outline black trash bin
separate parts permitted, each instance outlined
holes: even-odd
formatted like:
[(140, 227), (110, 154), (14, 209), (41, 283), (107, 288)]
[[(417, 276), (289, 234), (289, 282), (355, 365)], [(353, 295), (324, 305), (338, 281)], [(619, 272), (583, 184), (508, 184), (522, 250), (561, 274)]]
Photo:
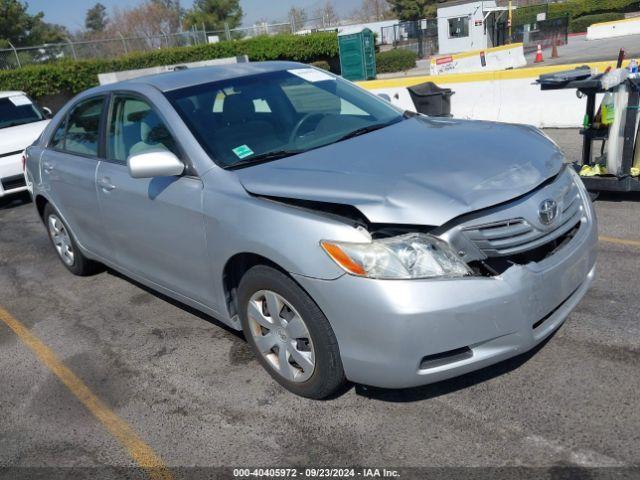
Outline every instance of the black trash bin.
[(418, 112), (426, 115), (438, 117), (451, 117), (451, 97), (454, 93), (451, 89), (439, 87), (431, 81), (407, 88)]

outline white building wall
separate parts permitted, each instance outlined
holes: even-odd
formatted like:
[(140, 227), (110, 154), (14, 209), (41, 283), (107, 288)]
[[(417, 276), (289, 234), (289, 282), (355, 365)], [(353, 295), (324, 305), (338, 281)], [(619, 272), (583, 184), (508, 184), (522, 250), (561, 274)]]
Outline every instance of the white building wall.
[[(465, 4), (439, 8), (437, 11), (438, 25), (439, 54), (457, 53), (471, 50), (486, 49), (488, 45), (483, 21), (484, 17), (483, 9), (491, 7), (496, 7), (496, 1), (478, 1)], [(469, 36), (461, 38), (449, 38), (449, 18), (469, 16)]]

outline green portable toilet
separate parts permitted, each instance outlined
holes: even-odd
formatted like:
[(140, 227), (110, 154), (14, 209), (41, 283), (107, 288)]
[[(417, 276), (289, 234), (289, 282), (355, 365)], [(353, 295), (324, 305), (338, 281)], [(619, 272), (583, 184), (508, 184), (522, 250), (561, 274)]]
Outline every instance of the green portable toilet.
[(339, 33), (338, 37), (341, 71), (341, 75), (348, 80), (354, 81), (376, 79), (375, 40), (373, 32), (364, 26), (357, 29), (352, 29), (346, 28)]

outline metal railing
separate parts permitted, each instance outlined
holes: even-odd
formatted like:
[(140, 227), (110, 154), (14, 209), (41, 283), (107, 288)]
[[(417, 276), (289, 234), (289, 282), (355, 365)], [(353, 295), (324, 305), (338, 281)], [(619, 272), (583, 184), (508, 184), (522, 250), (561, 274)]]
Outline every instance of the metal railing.
[(538, 45), (544, 48), (550, 48), (554, 46), (560, 46), (568, 44), (569, 22), (569, 16), (561, 17), (514, 26), (511, 41), (514, 43), (523, 43), (525, 53), (529, 53), (536, 50)]
[(405, 49), (413, 51), (417, 54), (419, 58), (425, 58), (438, 52), (438, 31), (436, 19), (424, 19), (416, 21), (401, 22), (395, 25), (381, 28), (381, 33), (380, 44), (384, 46), (390, 46), (395, 49)]

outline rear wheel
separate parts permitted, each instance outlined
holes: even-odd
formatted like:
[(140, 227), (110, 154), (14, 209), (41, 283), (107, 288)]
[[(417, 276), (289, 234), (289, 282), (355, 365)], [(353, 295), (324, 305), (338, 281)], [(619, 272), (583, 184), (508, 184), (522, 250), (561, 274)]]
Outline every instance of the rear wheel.
[(91, 275), (101, 269), (99, 264), (85, 257), (79, 249), (75, 240), (68, 227), (61, 218), (57, 211), (48, 203), (44, 208), (43, 216), (50, 239), (60, 259), (67, 269), (76, 275), (83, 276)]
[(260, 362), (273, 378), (288, 390), (300, 396), (318, 399), (327, 397), (339, 391), (346, 382), (336, 339), (329, 322), (312, 299), (290, 278), (274, 268), (260, 265), (252, 268), (243, 276), (238, 291), (243, 329), (248, 342), (252, 347)]

